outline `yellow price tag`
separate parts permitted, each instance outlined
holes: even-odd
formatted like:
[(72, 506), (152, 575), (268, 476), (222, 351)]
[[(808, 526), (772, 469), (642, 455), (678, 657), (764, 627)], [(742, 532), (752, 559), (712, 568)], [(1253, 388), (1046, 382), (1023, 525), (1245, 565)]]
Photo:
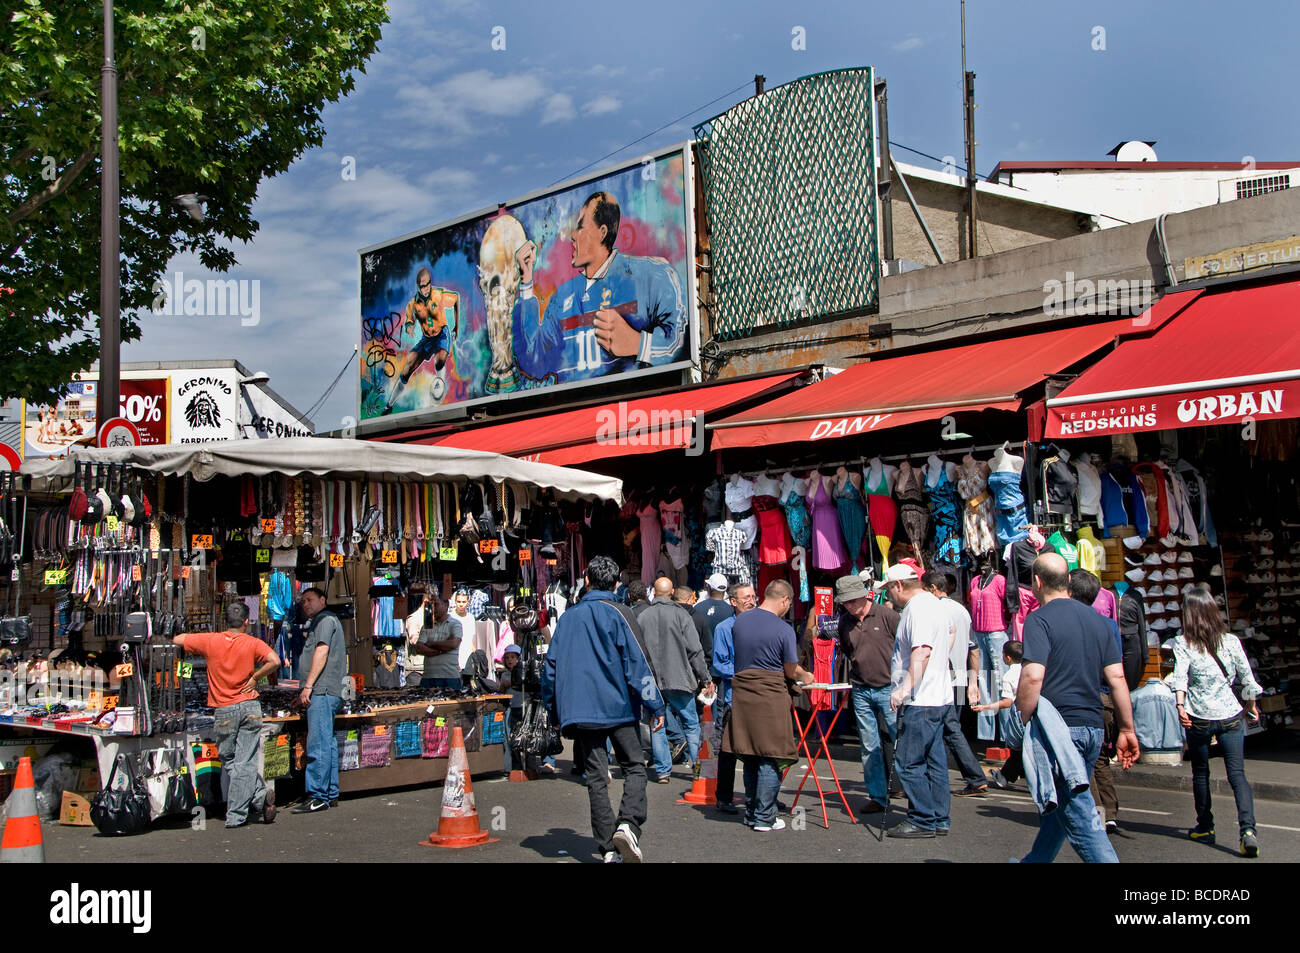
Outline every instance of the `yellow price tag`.
[(178, 661), (176, 665), (175, 674), (177, 678), (186, 679), (191, 679), (193, 676), (193, 667), (192, 663)]
[(442, 716), (435, 717), (435, 727), (445, 727), (446, 723), (446, 719)]
[(132, 663), (125, 663), (124, 664), (120, 664), (115, 667), (115, 674), (120, 678), (127, 678), (132, 676), (134, 671)]
[(381, 562), (387, 564), (395, 564), (398, 560), (398, 552), (394, 549), (386, 549), (381, 551)]
[(142, 571), (140, 565), (133, 565), (131, 571), (131, 578), (133, 582), (138, 582), (142, 580)]
[(448, 547), (439, 547), (439, 560), (453, 562), (458, 559), (458, 549), (456, 545)]
[(87, 700), (87, 708), (91, 710), (98, 710), (102, 707), (103, 699), (102, 693), (93, 691), (89, 693)]
[(111, 515), (106, 517), (105, 522), (107, 531), (114, 532), (118, 530), (119, 526), (119, 518), (113, 515)]
[(388, 734), (388, 725), (376, 725), (375, 728), (375, 736), (383, 736)]
[(344, 563), (344, 556), (340, 553), (331, 553), (329, 556), (329, 564), (331, 568), (341, 568)]
[(117, 707), (119, 695), (107, 695), (103, 696), (102, 705), (102, 710), (106, 712), (114, 709)]
[(44, 584), (47, 586), (57, 586), (66, 584), (68, 572), (68, 570), (46, 570), (44, 573)]
[(258, 563), (269, 563), (271, 559), (271, 552), (269, 548), (259, 548), (255, 550), (255, 561)]
[(519, 595), (524, 596), (531, 596), (533, 591), (530, 587), (519, 587)]

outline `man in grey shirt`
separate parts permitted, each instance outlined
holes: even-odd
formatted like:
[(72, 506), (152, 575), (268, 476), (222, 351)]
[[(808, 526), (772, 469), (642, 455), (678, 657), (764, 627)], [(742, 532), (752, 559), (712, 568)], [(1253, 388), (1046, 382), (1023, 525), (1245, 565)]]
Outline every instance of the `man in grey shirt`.
[(455, 691), (463, 687), (458, 661), (462, 635), (462, 627), (448, 617), (448, 606), (438, 593), (434, 592), (429, 595), (433, 610), (433, 625), (423, 630), (418, 640), (412, 647), (415, 653), (424, 656), (423, 677), (420, 684), (420, 688), (436, 688)]
[(302, 656), (309, 673), (303, 679), (300, 701), (308, 706), (305, 781), (307, 800), (293, 810), (295, 814), (317, 813), (336, 805), (339, 794), (338, 781), (338, 750), (334, 732), (334, 719), (342, 704), (342, 682), (347, 673), (348, 661), (342, 624), (335, 614), (325, 609), (326, 597), (322, 589), (311, 587), (302, 592), (301, 605), (310, 622)]
[[(697, 760), (700, 743), (699, 724), (694, 697), (701, 687), (711, 683), (703, 651), (690, 609), (675, 601), (672, 580), (662, 577), (655, 582), (655, 600), (638, 618), (643, 634), (645, 652), (667, 707), (676, 713), (685, 735), (691, 763)], [(659, 783), (668, 783), (672, 760), (666, 731), (652, 732), (652, 751)]]

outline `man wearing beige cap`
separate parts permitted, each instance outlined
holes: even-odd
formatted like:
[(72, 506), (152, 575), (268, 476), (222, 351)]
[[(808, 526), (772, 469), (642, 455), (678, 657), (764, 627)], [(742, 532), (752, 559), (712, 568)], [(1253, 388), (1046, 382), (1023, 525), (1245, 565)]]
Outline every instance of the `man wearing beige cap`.
[(835, 599), (841, 610), (838, 628), (839, 651), (850, 660), (851, 699), (859, 737), (864, 781), (869, 797), (861, 809), (863, 813), (876, 813), (885, 810), (888, 788), (888, 776), (893, 772), (893, 743), (896, 733), (896, 717), (889, 701), (891, 690), (891, 660), (899, 616), (892, 608), (875, 602), (860, 576), (849, 575), (836, 580)]
[(887, 832), (888, 837), (906, 839), (932, 838), (949, 832), (951, 797), (942, 727), (952, 698), (946, 662), (950, 644), (949, 618), (937, 598), (924, 589), (914, 567), (900, 563), (890, 567), (875, 588), (884, 590), (900, 615), (891, 662), (891, 707), (900, 713), (895, 767), (909, 801), (907, 821)]

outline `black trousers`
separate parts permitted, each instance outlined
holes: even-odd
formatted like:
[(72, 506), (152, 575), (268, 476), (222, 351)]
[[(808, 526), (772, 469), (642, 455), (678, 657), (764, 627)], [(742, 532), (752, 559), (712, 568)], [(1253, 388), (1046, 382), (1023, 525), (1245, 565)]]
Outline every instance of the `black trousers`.
[[(638, 837), (647, 818), (645, 750), (642, 745), (637, 724), (634, 722), (602, 729), (574, 729), (575, 761), (583, 765), (589, 797), (593, 835), (602, 854), (613, 851), (612, 837), (619, 824), (627, 823)], [(613, 813), (608, 794), (608, 760), (606, 746), (607, 738), (612, 744), (615, 757), (624, 774), (623, 792), (617, 819)]]
[(717, 773), (715, 803), (730, 803), (734, 801), (735, 778), (737, 766), (737, 759), (735, 755), (721, 751), (721, 738), (731, 714), (731, 706), (724, 702), (720, 694), (714, 704), (715, 730), (714, 738), (709, 740), (717, 759)]

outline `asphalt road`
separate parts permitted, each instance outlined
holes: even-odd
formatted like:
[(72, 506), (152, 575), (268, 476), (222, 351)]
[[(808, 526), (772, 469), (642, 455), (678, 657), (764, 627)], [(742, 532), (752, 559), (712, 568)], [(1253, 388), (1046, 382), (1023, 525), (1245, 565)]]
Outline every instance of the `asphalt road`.
[[(559, 775), (527, 783), (482, 778), (473, 784), (481, 822), (498, 842), (458, 851), (419, 845), (438, 824), (441, 786), (354, 797), (319, 815), (294, 815), (282, 809), (275, 824), (228, 830), (214, 817), (199, 831), (181, 819), (156, 827), (146, 834), (127, 838), (105, 838), (92, 829), (44, 824), (46, 860), (51, 863), (194, 862), (412, 862), (416, 863), (523, 862), (593, 863), (598, 860), (590, 833), (587, 793), (561, 755)], [(830, 830), (823, 828), (818, 800), (806, 790), (797, 807), (808, 809), (783, 831), (761, 834), (746, 829), (738, 816), (722, 816), (711, 808), (675, 803), (690, 784), (688, 771), (679, 767), (670, 785), (649, 784), (649, 817), (641, 839), (646, 862), (782, 862), (1003, 863), (1028, 851), (1037, 829), (1037, 813), (1023, 787), (978, 798), (952, 798), (952, 834), (931, 840), (905, 841), (880, 838), (880, 813), (853, 825), (833, 794), (828, 802)], [(1300, 861), (1300, 804), (1256, 800), (1256, 813), (1262, 847), (1261, 858), (1249, 862), (1237, 854), (1235, 812), (1231, 799), (1215, 798), (1220, 845), (1192, 844), (1184, 834), (1194, 822), (1191, 794), (1179, 792), (1121, 787), (1121, 830), (1112, 839), (1121, 862), (1255, 864)], [(851, 758), (835, 761), (855, 813), (865, 794), (853, 749), (845, 749)], [(800, 770), (795, 770), (782, 790), (781, 802), (791, 806)], [(887, 824), (902, 822), (904, 802), (895, 799)], [(1067, 843), (1057, 862), (1080, 862)], [(622, 789), (617, 770), (609, 791), (616, 799)], [(829, 781), (830, 772), (822, 761), (818, 774)], [(953, 773), (953, 791), (961, 786)]]

